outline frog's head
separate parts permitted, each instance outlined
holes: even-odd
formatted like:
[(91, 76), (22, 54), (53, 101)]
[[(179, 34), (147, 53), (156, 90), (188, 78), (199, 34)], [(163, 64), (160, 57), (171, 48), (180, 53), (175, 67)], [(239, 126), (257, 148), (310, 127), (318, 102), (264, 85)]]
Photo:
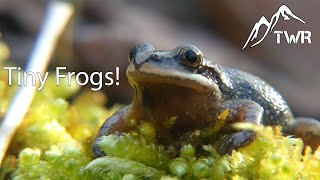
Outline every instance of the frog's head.
[(218, 81), (224, 79), (220, 71), (216, 65), (205, 59), (201, 51), (196, 47), (192, 45), (181, 45), (172, 50), (157, 50), (151, 45), (143, 42), (132, 49), (129, 55), (129, 60), (130, 64), (127, 70), (127, 76), (132, 86), (146, 84), (165, 84), (187, 88), (191, 89), (197, 92), (205, 92), (209, 91), (219, 93)]
[(177, 111), (178, 106), (185, 106), (180, 111), (188, 111), (189, 106), (192, 104), (190, 111), (202, 111), (205, 106), (210, 108), (210, 104), (219, 102), (221, 96), (221, 92), (219, 88), (219, 83), (223, 77), (216, 65), (205, 59), (201, 51), (196, 47), (192, 45), (181, 45), (172, 50), (157, 50), (151, 45), (144, 43), (142, 43), (131, 50), (129, 57), (130, 64), (127, 70), (127, 76), (131, 85), (135, 88), (135, 102), (141, 102), (146, 106), (154, 106), (157, 104), (161, 110), (161, 104), (169, 109), (172, 108)]

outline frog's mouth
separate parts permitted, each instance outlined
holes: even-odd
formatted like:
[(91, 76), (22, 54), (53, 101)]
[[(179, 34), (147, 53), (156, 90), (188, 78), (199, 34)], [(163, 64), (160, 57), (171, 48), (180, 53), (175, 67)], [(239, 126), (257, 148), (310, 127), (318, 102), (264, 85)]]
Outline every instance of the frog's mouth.
[(128, 72), (128, 77), (129, 81), (133, 86), (138, 85), (152, 85), (154, 86), (166, 84), (166, 85), (170, 85), (170, 87), (182, 87), (187, 89), (191, 89), (197, 92), (205, 92), (209, 91), (214, 92), (215, 89), (217, 89), (216, 84), (212, 81), (205, 77), (200, 74), (189, 73), (185, 72), (179, 72), (173, 71), (167, 70), (169, 71), (159, 73), (149, 72), (139, 72), (141, 71)]
[(196, 91), (201, 92), (205, 91), (211, 88), (209, 84), (204, 84), (206, 83), (199, 82), (199, 80), (186, 79), (179, 77), (180, 78), (169, 76), (162, 76), (151, 74), (142, 74), (144, 75), (140, 75), (139, 78), (134, 79), (141, 85), (154, 85), (154, 86), (158, 85), (162, 85), (164, 84), (169, 85), (172, 87), (176, 86), (177, 87), (182, 87), (188, 89), (192, 89)]

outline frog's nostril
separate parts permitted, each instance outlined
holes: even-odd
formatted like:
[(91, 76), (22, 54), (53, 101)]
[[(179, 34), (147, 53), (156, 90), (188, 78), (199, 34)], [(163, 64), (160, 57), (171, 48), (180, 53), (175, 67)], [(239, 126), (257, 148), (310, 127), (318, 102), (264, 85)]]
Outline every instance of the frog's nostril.
[(151, 54), (153, 55), (150, 55), (149, 59), (151, 59), (157, 61), (161, 61), (161, 60), (160, 56), (156, 54)]
[(159, 55), (155, 54), (152, 54), (150, 57), (157, 59), (159, 58)]

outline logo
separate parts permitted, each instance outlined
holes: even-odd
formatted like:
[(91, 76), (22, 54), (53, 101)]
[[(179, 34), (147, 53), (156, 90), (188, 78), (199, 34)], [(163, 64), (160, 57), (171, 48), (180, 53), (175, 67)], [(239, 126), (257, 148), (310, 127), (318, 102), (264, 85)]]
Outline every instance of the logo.
[[(281, 35), (284, 35), (286, 40), (288, 44), (294, 43), (298, 43), (300, 38), (300, 43), (304, 44), (306, 42), (310, 44), (311, 42), (311, 32), (309, 31), (298, 31), (296, 35), (294, 34), (290, 34), (286, 31), (273, 31), (273, 29), (276, 25), (278, 22), (280, 17), (282, 17), (284, 21), (287, 21), (293, 19), (301, 23), (306, 24), (306, 22), (294, 14), (286, 5), (282, 5), (275, 14), (271, 17), (270, 21), (267, 20), (265, 16), (262, 16), (259, 21), (255, 24), (246, 42), (242, 48), (242, 50), (246, 48), (249, 42), (254, 42), (255, 39), (257, 41), (250, 46), (251, 48), (259, 44), (264, 40), (267, 35), (272, 33), (272, 30), (276, 37), (276, 43), (279, 44), (281, 43)], [(257, 40), (258, 35), (261, 25), (265, 25), (267, 28), (262, 37), (260, 40)]]

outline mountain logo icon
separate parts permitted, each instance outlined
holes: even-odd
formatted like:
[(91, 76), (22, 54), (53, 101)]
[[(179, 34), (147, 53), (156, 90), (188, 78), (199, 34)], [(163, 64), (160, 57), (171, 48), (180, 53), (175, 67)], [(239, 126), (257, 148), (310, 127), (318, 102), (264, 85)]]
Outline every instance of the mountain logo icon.
[(285, 5), (281, 5), (276, 13), (272, 16), (270, 21), (268, 21), (263, 15), (260, 19), (254, 26), (246, 42), (242, 48), (242, 50), (246, 48), (249, 42), (251, 42), (257, 39), (260, 27), (263, 25), (267, 26), (267, 30), (264, 33), (261, 39), (256, 41), (255, 43), (250, 46), (251, 47), (253, 47), (257, 45), (263, 41), (268, 34), (272, 32), (273, 29), (276, 25), (281, 15), (285, 21), (289, 20), (292, 18), (297, 20), (304, 24), (306, 23), (305, 21), (298, 17)]

